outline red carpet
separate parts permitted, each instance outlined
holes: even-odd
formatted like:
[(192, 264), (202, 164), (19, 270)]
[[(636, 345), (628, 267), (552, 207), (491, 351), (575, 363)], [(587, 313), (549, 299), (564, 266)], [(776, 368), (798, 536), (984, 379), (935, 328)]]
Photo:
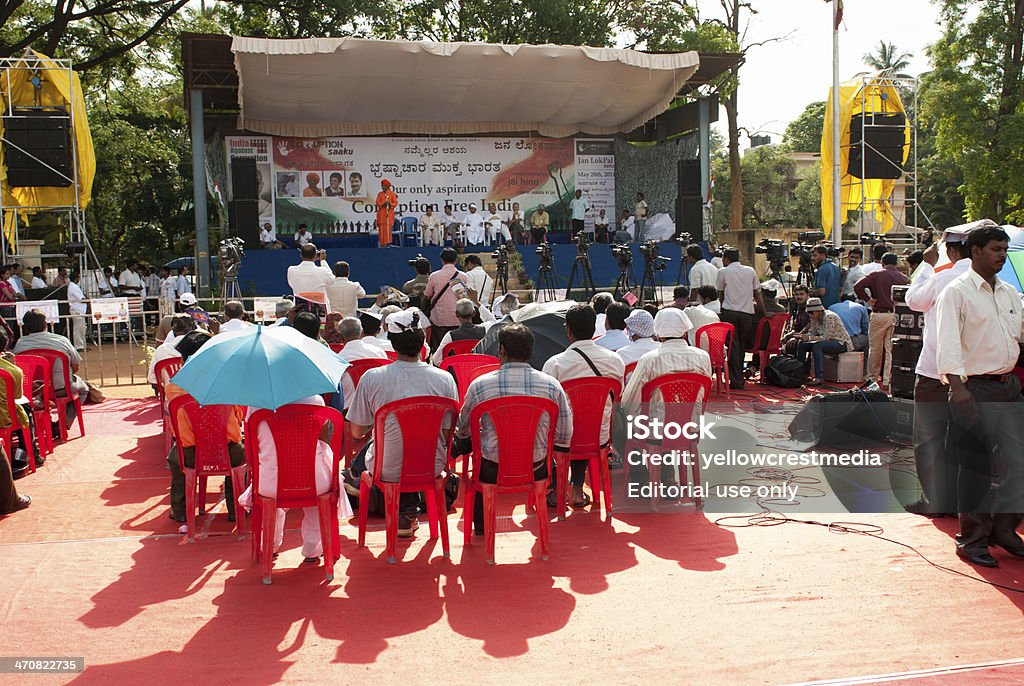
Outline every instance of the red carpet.
[[(551, 525), (551, 560), (542, 563), (534, 553), (534, 523), (518, 505), (515, 519), (504, 521), (497, 539), (498, 567), (486, 567), (481, 544), (463, 550), (460, 524), (452, 517), (453, 560), (444, 561), (422, 525), (413, 541), (400, 543), (401, 564), (388, 567), (381, 558), (385, 538), (379, 524), (368, 536), (369, 550), (355, 548), (355, 528), (343, 523), (343, 554), (334, 583), (324, 584), (322, 568), (301, 565), (295, 516), (270, 587), (264, 587), (249, 560), (249, 542), (234, 540), (223, 513), (205, 519), (209, 537), (186, 545), (167, 516), (167, 480), (155, 404), (150, 400), (113, 400), (86, 410), (87, 437), (71, 439), (35, 474), (17, 482), (34, 500), (30, 509), (0, 520), (0, 616), (8, 655), (85, 657), (85, 673), (28, 677), (0, 674), (0, 683), (138, 683), (195, 681), (238, 684), (305, 683), (512, 683), (535, 677), (547, 682), (777, 684), (826, 680), (848, 683), (882, 674), (886, 683), (1017, 683), (1024, 677), (1019, 664), (909, 674), (921, 670), (992, 663), (1024, 657), (1024, 596), (940, 571), (904, 547), (864, 536), (840, 535), (803, 524), (727, 530), (696, 514), (624, 514), (607, 525), (595, 514), (578, 514)], [(953, 555), (954, 522), (903, 515), (859, 515), (856, 520), (882, 525), (887, 537), (914, 545), (934, 562), (974, 576), (978, 574)], [(996, 551), (1003, 568), (982, 573), (985, 579), (1024, 590), (1024, 563)], [(820, 521), (851, 518), (821, 515)]]

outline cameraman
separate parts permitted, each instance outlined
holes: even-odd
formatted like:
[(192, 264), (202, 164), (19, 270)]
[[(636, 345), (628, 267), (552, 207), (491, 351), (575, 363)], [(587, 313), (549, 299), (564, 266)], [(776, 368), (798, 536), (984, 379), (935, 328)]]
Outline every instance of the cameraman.
[(821, 243), (813, 248), (811, 258), (816, 268), (815, 279), (815, 295), (821, 300), (821, 304), (827, 309), (839, 302), (842, 283), (841, 269), (829, 259), (828, 247)]
[(411, 296), (412, 303), (419, 303), (428, 282), (431, 269), (431, 265), (428, 259), (421, 255), (409, 262), (410, 266), (414, 267), (416, 274), (414, 278), (409, 280), (403, 285), (402, 290), (405, 294)]

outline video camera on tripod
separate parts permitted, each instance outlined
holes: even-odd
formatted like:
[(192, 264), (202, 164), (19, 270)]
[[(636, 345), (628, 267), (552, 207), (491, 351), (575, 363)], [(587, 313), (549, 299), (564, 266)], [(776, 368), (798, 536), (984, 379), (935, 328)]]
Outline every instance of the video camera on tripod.
[(686, 232), (681, 232), (674, 237), (674, 241), (685, 248), (687, 246), (693, 242), (691, 234)]
[(576, 238), (576, 243), (578, 254), (583, 255), (588, 255), (588, 251), (591, 243), (587, 238), (585, 233), (581, 231), (578, 234)]
[(552, 263), (553, 254), (551, 246), (546, 242), (535, 247), (535, 253), (540, 259), (540, 267), (550, 267)]
[(873, 245), (885, 241), (885, 236), (880, 233), (864, 233), (860, 235), (859, 242), (866, 245)]
[(420, 264), (426, 262), (429, 266), (429, 260), (420, 253), (416, 257), (407, 261), (408, 266), (415, 268)]
[(660, 249), (658, 243), (654, 240), (648, 240), (641, 244), (640, 250), (645, 260), (645, 264), (649, 265), (655, 271), (660, 271), (664, 270), (671, 258), (659, 255)]
[(628, 244), (612, 244), (610, 247), (611, 254), (616, 258), (618, 265), (621, 270), (627, 269), (631, 265), (633, 257), (631, 250)]
[(506, 245), (499, 245), (497, 249), (491, 253), (491, 257), (495, 260), (498, 266), (507, 265), (509, 260), (508, 253), (508, 249)]
[(245, 243), (243, 239), (239, 237), (230, 237), (219, 242), (218, 259), (218, 264), (222, 277), (226, 277), (231, 278), (236, 277), (245, 253)]

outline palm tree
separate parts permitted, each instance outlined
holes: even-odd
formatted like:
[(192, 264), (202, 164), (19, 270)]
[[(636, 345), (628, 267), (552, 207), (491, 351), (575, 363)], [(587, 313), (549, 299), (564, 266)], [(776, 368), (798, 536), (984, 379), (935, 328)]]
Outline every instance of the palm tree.
[(864, 63), (875, 71), (884, 72), (891, 76), (902, 78), (908, 78), (907, 74), (901, 72), (909, 66), (913, 53), (897, 52), (897, 48), (894, 43), (887, 43), (881, 40), (878, 46), (874, 51), (863, 56)]

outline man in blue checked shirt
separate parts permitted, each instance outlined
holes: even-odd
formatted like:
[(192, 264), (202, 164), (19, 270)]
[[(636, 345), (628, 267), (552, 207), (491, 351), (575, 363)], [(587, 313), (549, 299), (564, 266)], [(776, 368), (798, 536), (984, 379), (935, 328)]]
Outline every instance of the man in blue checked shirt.
[[(464, 454), (470, 451), (470, 417), (474, 407), (487, 400), (510, 396), (531, 396), (545, 398), (555, 401), (559, 410), (555, 427), (554, 450), (568, 453), (572, 437), (572, 412), (566, 395), (557, 379), (532, 368), (529, 363), (533, 351), (534, 339), (532, 332), (522, 324), (512, 324), (501, 329), (498, 335), (500, 369), (483, 375), (470, 385), (456, 426), (456, 441), (453, 445), (453, 454)], [(482, 458), (479, 480), (484, 483), (497, 483), (499, 457), (496, 433), (488, 417), (483, 417), (481, 426)], [(546, 479), (548, 475), (546, 447), (549, 422), (545, 415), (540, 421), (534, 443), (534, 480)], [(483, 496), (477, 492), (474, 514), (474, 535), (483, 535)]]

